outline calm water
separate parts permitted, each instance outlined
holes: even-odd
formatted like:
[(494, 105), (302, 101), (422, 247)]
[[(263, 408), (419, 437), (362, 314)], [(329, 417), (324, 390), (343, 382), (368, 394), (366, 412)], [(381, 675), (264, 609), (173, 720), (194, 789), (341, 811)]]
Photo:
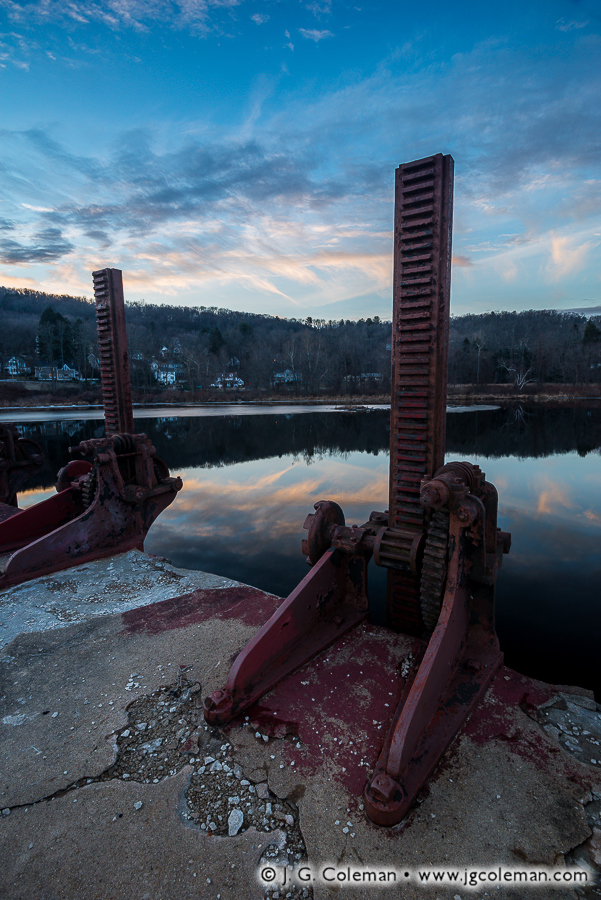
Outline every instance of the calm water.
[[(230, 408), (210, 417), (183, 415), (137, 418), (136, 427), (150, 434), (159, 454), (184, 481), (183, 491), (152, 527), (145, 545), (148, 551), (169, 558), (178, 566), (210, 570), (286, 596), (308, 570), (300, 551), (303, 521), (318, 499), (334, 499), (343, 507), (348, 523), (364, 522), (372, 510), (387, 508), (389, 421), (387, 409), (353, 413), (303, 410), (303, 415), (271, 408), (268, 416)], [(504, 560), (497, 589), (497, 627), (508, 665), (545, 680), (593, 687), (601, 700), (600, 636), (601, 624), (601, 409), (590, 407), (547, 409), (525, 407), (449, 413), (447, 420), (447, 460), (464, 459), (479, 464), (499, 491), (500, 527), (512, 533), (512, 551)], [(21, 497), (21, 505), (30, 505), (52, 490), (54, 475), (68, 457), (67, 448), (85, 438), (103, 435), (103, 422), (70, 418), (22, 423), (21, 431), (43, 444), (48, 460), (33, 489)], [(370, 589), (374, 620), (381, 620), (384, 602), (385, 572), (372, 565)]]

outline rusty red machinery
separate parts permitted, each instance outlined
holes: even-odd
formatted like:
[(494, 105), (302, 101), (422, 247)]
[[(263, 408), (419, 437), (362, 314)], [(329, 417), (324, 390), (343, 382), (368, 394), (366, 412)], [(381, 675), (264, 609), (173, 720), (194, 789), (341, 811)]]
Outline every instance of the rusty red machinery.
[(414, 636), (418, 649), (363, 798), (368, 817), (377, 824), (389, 826), (401, 821), (457, 731), (486, 689), (503, 658), (494, 627), (494, 599), (496, 578), (503, 554), (509, 551), (510, 535), (497, 528), (497, 492), (478, 467), (467, 462), (444, 463), (453, 189), (453, 159), (440, 154), (399, 166), (396, 173), (389, 511), (372, 513), (365, 525), (347, 526), (340, 506), (331, 500), (318, 502), (304, 524), (309, 533), (302, 546), (312, 569), (235, 660), (224, 687), (204, 699), (205, 718), (212, 724), (224, 725), (249, 708), (279, 681), (368, 617), (367, 568), (370, 558), (388, 570), (387, 624), (392, 630)]
[(121, 271), (114, 269), (105, 269), (93, 273), (104, 407), (106, 437), (82, 442), (69, 450), (73, 458), (58, 474), (56, 494), (24, 510), (15, 509), (9, 519), (0, 522), (0, 588), (108, 555), (133, 549), (143, 549), (143, 541), (154, 520), (173, 500), (182, 483), (180, 478), (171, 476), (165, 463), (156, 456), (154, 447), (146, 434), (134, 434)]

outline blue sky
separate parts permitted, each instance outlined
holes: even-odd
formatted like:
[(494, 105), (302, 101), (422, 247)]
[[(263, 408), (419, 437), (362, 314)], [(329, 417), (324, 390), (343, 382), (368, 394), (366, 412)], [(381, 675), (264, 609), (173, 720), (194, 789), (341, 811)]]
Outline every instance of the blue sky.
[(0, 284), (91, 296), (91, 270), (107, 266), (122, 268), (128, 300), (212, 306), (299, 317), (354, 318), (370, 315), (390, 316), (394, 169), (401, 163), (440, 151), (456, 159), (452, 312), (591, 306), (601, 304), (601, 0), (551, 0), (501, 4), (324, 0), (29, 0), (0, 0)]

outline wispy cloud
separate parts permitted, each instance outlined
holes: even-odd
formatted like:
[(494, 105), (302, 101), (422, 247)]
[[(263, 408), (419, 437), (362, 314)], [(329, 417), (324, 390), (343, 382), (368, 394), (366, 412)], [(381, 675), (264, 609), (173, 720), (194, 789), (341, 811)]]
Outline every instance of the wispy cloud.
[(321, 40), (326, 38), (333, 37), (333, 33), (328, 30), (324, 30), (308, 29), (300, 28), (299, 31), (303, 38), (311, 40), (317, 43)]
[(452, 266), (462, 268), (471, 267), (474, 265), (472, 261), (469, 257), (461, 255), (455, 255), (455, 253), (452, 257)]
[(566, 32), (576, 29), (578, 30), (583, 28), (589, 24), (589, 20), (573, 20), (567, 21), (563, 18), (560, 18), (556, 23), (556, 28), (561, 31)]
[(553, 514), (561, 510), (572, 510), (575, 506), (575, 502), (568, 489), (565, 485), (551, 484), (547, 478), (546, 483), (540, 490), (537, 505), (537, 513), (539, 516)]
[(67, 4), (59, 0), (35, 0), (31, 3), (20, 0), (0, 0), (0, 7), (4, 7), (10, 19), (16, 22), (56, 23), (66, 25), (84, 25), (92, 23), (100, 23), (113, 29), (132, 28), (139, 31), (146, 30), (151, 23), (159, 22), (169, 24), (177, 28), (188, 27), (205, 31), (210, 25), (211, 16), (218, 10), (236, 7), (242, 0), (110, 0), (106, 2), (90, 0), (73, 0)]
[(270, 16), (268, 14), (256, 13), (249, 18), (253, 21), (258, 25), (263, 24), (269, 20)]
[(598, 247), (601, 242), (597, 241), (587, 241), (576, 243), (573, 238), (566, 236), (551, 238), (551, 261), (547, 271), (552, 278), (561, 278), (568, 274), (580, 271), (585, 267), (589, 253), (594, 247)]
[(316, 17), (320, 18), (322, 16), (331, 14), (331, 7), (332, 5), (331, 0), (322, 0), (322, 2), (313, 2), (306, 4), (306, 8), (313, 13)]

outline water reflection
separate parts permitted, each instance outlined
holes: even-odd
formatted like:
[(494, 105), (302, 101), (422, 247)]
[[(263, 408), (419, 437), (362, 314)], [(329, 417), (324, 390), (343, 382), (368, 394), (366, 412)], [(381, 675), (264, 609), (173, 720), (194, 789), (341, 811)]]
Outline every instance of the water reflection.
[[(158, 452), (184, 481), (184, 490), (155, 523), (146, 542), (146, 550), (168, 557), (177, 565), (226, 575), (285, 596), (308, 571), (300, 550), (303, 520), (316, 500), (327, 498), (340, 502), (350, 523), (365, 521), (371, 510), (387, 506), (389, 421), (387, 410), (351, 414), (315, 412), (300, 416), (282, 415), (209, 418), (167, 417), (136, 421), (152, 438)], [(508, 664), (542, 679), (594, 687), (601, 696), (597, 643), (601, 627), (599, 540), (601, 536), (601, 410), (589, 407), (548, 409), (525, 407), (450, 414), (447, 421), (447, 459), (466, 459), (479, 464), (500, 492), (500, 526), (513, 534), (512, 552), (505, 558), (498, 582), (498, 628)], [(49, 462), (38, 478), (38, 489), (47, 488), (67, 456), (68, 445), (103, 432), (101, 422), (24, 424), (22, 432), (44, 444)], [(371, 592), (376, 617), (382, 612), (385, 572), (372, 566)], [(24, 497), (27, 504), (41, 498), (37, 490)]]

